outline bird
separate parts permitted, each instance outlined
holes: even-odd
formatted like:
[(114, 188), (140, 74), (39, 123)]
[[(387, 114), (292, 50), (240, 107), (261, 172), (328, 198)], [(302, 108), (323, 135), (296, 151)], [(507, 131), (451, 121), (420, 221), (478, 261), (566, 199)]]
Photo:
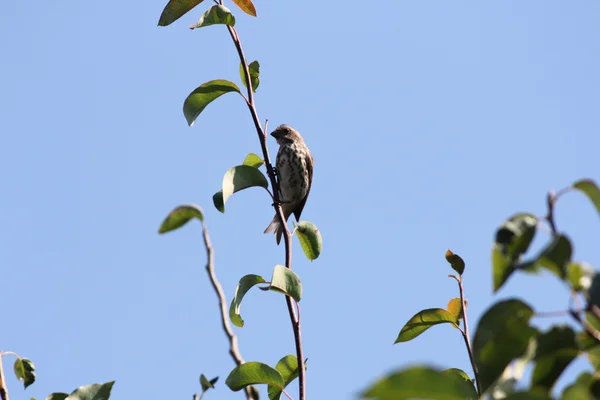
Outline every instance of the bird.
[[(280, 201), (286, 223), (292, 212), (297, 222), (299, 220), (311, 188), (314, 162), (312, 155), (299, 132), (290, 126), (284, 124), (277, 127), (271, 134), (280, 146), (276, 158), (276, 171), (278, 178), (280, 194)], [(284, 229), (279, 220), (279, 216), (276, 213), (273, 219), (263, 233), (273, 232), (276, 236), (277, 245), (279, 246)]]

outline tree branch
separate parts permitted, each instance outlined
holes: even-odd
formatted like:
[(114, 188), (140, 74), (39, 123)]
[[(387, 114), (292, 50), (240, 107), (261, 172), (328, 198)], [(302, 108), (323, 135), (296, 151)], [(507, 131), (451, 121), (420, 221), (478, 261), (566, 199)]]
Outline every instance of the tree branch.
[(460, 330), (462, 335), (465, 343), (472, 367), (474, 373), (477, 389), (477, 391), (480, 396), (482, 395), (479, 376), (478, 369), (475, 361), (469, 334), (469, 328), (466, 310), (466, 303), (464, 299), (464, 289), (462, 280), (462, 276), (450, 275), (456, 279), (458, 283), (461, 303), (461, 312), (463, 319), (464, 330)]
[(2, 357), (5, 353), (0, 352), (0, 399), (3, 400), (9, 400), (9, 397), (8, 392), (6, 386), (5, 378), (4, 374)]
[[(288, 269), (292, 270), (292, 258), (291, 233), (287, 225), (280, 202), (279, 193), (279, 187), (270, 159), (266, 139), (266, 133), (262, 128), (257, 112), (252, 89), (252, 83), (247, 62), (244, 54), (238, 34), (234, 27), (227, 26), (228, 30), (236, 48), (243, 70), (244, 75), (247, 85), (247, 104), (254, 123), (260, 144), (268, 175), (273, 191), (273, 206), (285, 231), (284, 238), (285, 250), (286, 254), (285, 259), (285, 265)], [(299, 316), (296, 312), (293, 301), (289, 296), (285, 296), (288, 310), (293, 330), (299, 371), (299, 400), (306, 400), (306, 386), (305, 363), (304, 359), (301, 335), (301, 326)]]
[[(223, 329), (229, 341), (230, 348), (229, 353), (237, 367), (245, 362), (239, 351), (238, 343), (238, 339), (231, 326), (226, 307), (227, 303), (222, 287), (216, 275), (214, 267), (214, 258), (213, 249), (209, 234), (204, 221), (202, 221), (203, 237), (207, 258), (206, 270), (210, 281), (218, 298), (221, 317), (221, 321)], [(258, 397), (254, 394), (258, 391), (251, 386), (248, 386), (243, 389), (247, 400), (258, 400)]]

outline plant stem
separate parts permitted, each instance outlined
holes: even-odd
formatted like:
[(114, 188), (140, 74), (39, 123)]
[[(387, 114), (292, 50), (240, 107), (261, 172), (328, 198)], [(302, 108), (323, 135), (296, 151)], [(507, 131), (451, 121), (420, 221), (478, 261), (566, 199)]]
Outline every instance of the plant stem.
[[(284, 216), (279, 197), (279, 187), (270, 159), (267, 144), (267, 138), (266, 133), (262, 128), (256, 109), (252, 87), (251, 79), (248, 66), (237, 31), (232, 26), (226, 26), (234, 43), (242, 66), (245, 79), (247, 86), (247, 104), (254, 123), (260, 144), (268, 175), (273, 191), (273, 206), (282, 226), (285, 230), (284, 240), (286, 256), (285, 257), (285, 265), (288, 269), (292, 270), (292, 256), (291, 235)], [(301, 326), (299, 317), (295, 310), (293, 301), (289, 296), (285, 296), (288, 310), (293, 330), (299, 371), (299, 400), (306, 400), (306, 386), (305, 363), (304, 359), (301, 335)]]
[[(209, 234), (204, 221), (202, 221), (203, 237), (207, 258), (206, 270), (209, 276), (209, 279), (219, 300), (219, 306), (222, 326), (225, 333), (228, 338), (230, 347), (229, 352), (235, 364), (239, 366), (245, 362), (239, 351), (238, 343), (238, 339), (231, 326), (227, 311), (226, 304), (227, 304), (223, 289), (216, 275), (214, 267), (214, 258), (213, 249)], [(246, 386), (244, 390), (245, 395), (248, 400), (259, 400), (253, 395), (256, 391), (250, 386)]]
[(474, 374), (476, 383), (477, 391), (480, 397), (482, 395), (479, 376), (478, 369), (475, 362), (474, 355), (470, 341), (468, 320), (466, 310), (466, 303), (464, 299), (464, 289), (462, 279), (462, 275), (457, 277), (453, 275), (453, 276), (457, 281), (459, 286), (459, 290), (461, 303), (461, 312), (463, 319), (464, 331), (461, 331), (467, 350)]
[(9, 400), (9, 396), (7, 391), (5, 379), (3, 367), (3, 362), (2, 358), (4, 354), (4, 353), (0, 352), (0, 399), (3, 400)]

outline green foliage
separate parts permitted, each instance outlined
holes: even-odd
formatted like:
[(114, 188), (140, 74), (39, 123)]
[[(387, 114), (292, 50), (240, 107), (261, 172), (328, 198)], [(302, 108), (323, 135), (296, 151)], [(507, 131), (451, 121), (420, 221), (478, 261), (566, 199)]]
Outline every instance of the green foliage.
[(69, 395), (59, 392), (53, 393), (46, 398), (46, 400), (104, 400), (109, 399), (114, 382), (114, 381), (101, 384), (94, 384), (90, 385), (82, 386), (78, 388)]
[(528, 324), (534, 313), (532, 308), (520, 300), (516, 299), (511, 299), (496, 303), (484, 313), (479, 322), (473, 340), (473, 351), (476, 363), (479, 369), (479, 376), (481, 389), (484, 393), (503, 372), (509, 363), (524, 354), (527, 349), (530, 340), (536, 336), (539, 331)]
[(233, 391), (238, 391), (250, 385), (259, 384), (266, 384), (283, 390), (285, 384), (282, 375), (275, 369), (265, 364), (258, 362), (247, 362), (233, 369), (225, 381), (226, 385)]
[(257, 155), (253, 153), (249, 153), (244, 160), (242, 164), (248, 166), (256, 168), (258, 168), (264, 165), (264, 160), (263, 160)]
[(160, 26), (165, 26), (169, 25), (181, 17), (185, 14), (203, 1), (204, 0), (170, 0), (164, 9), (160, 17), (158, 24)]
[(493, 277), (493, 285), (494, 291), (497, 291), (514, 271), (519, 268), (520, 257), (526, 252), (534, 238), (536, 232), (537, 222), (537, 218), (531, 214), (521, 213), (513, 216), (503, 223), (497, 231), (492, 255)]
[(207, 10), (201, 17), (197, 24), (190, 26), (190, 29), (194, 29), (207, 26), (218, 24), (222, 24), (230, 26), (235, 26), (235, 17), (232, 15), (230, 10), (226, 7), (222, 5), (214, 5)]
[(310, 222), (306, 221), (300, 221), (295, 230), (296, 235), (298, 238), (305, 256), (311, 261), (312, 261), (318, 258), (322, 250), (322, 237), (320, 232), (316, 226)]
[(302, 293), (302, 286), (299, 277), (294, 272), (282, 265), (276, 265), (273, 274), (269, 289), (275, 291), (285, 294), (293, 298), (297, 302), (301, 301)]
[(454, 323), (457, 325), (459, 324), (459, 321), (462, 317), (462, 311), (461, 299), (459, 298), (452, 298), (448, 303), (446, 308), (447, 310), (455, 319)]
[(234, 92), (241, 93), (239, 87), (230, 81), (224, 80), (213, 80), (203, 84), (190, 93), (184, 102), (183, 108), (183, 112), (189, 126), (193, 125), (195, 120), (206, 107), (214, 100), (227, 93)]
[(210, 389), (214, 389), (215, 388), (214, 384), (218, 381), (218, 377), (212, 378), (214, 379), (209, 380), (203, 375), (205, 374), (201, 374), (200, 378), (200, 382), (202, 390), (202, 394), (203, 393)]
[(231, 303), (229, 311), (229, 315), (232, 323), (239, 327), (244, 327), (244, 322), (240, 315), (240, 311), (241, 303), (245, 294), (254, 286), (261, 283), (266, 283), (265, 279), (258, 275), (254, 275), (250, 274), (243, 277), (240, 281), (238, 286), (237, 286), (234, 298)]
[(439, 308), (432, 308), (423, 310), (414, 315), (402, 328), (394, 344), (409, 341), (415, 338), (431, 327), (440, 324), (449, 323), (456, 327), (457, 327), (457, 321), (456, 317), (446, 310)]
[(576, 340), (576, 335), (572, 328), (565, 326), (554, 326), (550, 330), (539, 335), (537, 342), (536, 353), (534, 359), (536, 364), (533, 371), (532, 382), (532, 387), (550, 393), (557, 380), (570, 363), (580, 354)]
[(577, 181), (573, 186), (573, 188), (577, 189), (583, 192), (588, 197), (595, 207), (598, 213), (600, 213), (600, 188), (596, 185), (594, 181), (588, 179), (584, 180)]
[(35, 367), (32, 361), (28, 359), (24, 358), (18, 358), (15, 362), (13, 367), (15, 375), (23, 384), (25, 389), (29, 386), (34, 383), (36, 378)]
[(477, 394), (473, 392), (472, 383), (466, 381), (463, 377), (453, 373), (448, 373), (427, 367), (413, 367), (407, 369), (395, 372), (377, 381), (362, 393), (362, 398), (384, 400), (394, 400), (415, 398), (445, 400), (456, 400), (477, 399)]
[[(295, 379), (299, 376), (299, 369), (298, 362), (296, 357), (292, 355), (287, 355), (278, 361), (275, 368), (281, 375), (283, 379), (284, 383), (284, 388)], [(283, 389), (270, 385), (268, 387), (268, 396), (270, 400), (278, 400), (281, 398), (282, 390)]]
[(196, 218), (202, 222), (204, 218), (202, 209), (196, 205), (183, 205), (177, 207), (169, 213), (162, 223), (159, 229), (159, 234), (163, 234), (177, 229), (184, 225), (189, 221), (194, 218)]
[(245, 165), (238, 165), (240, 166), (233, 167), (227, 171), (223, 179), (222, 186), (222, 191), (223, 203), (225, 203), (231, 195), (239, 191), (252, 187), (262, 187), (266, 189), (268, 188), (268, 182), (263, 173), (256, 168)]
[(535, 262), (536, 265), (543, 267), (555, 274), (561, 279), (565, 279), (567, 272), (567, 266), (571, 259), (572, 251), (572, 246), (568, 238), (563, 235), (556, 235), (550, 243), (541, 253)]
[[(260, 83), (259, 74), (260, 76), (260, 66), (258, 61), (254, 61), (248, 65), (249, 75), (250, 73), (250, 79), (252, 83), (252, 91), (255, 93)], [(242, 82), (245, 87), (248, 87), (244, 70), (243, 64), (240, 64), (240, 75)]]
[(460, 275), (462, 275), (465, 269), (465, 263), (463, 259), (458, 255), (453, 253), (451, 250), (447, 250), (445, 255), (446, 259), (453, 269)]

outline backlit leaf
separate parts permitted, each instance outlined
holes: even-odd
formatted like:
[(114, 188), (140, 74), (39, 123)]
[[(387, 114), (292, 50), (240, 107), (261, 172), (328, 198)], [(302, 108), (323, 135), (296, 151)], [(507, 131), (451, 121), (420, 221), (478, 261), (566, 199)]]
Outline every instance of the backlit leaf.
[(238, 165), (240, 166), (233, 167), (228, 170), (224, 176), (222, 184), (223, 190), (222, 188), (223, 204), (227, 201), (232, 194), (250, 187), (262, 187), (266, 189), (268, 188), (268, 181), (262, 172), (256, 168), (245, 165)]
[(235, 17), (233, 16), (228, 8), (222, 5), (215, 5), (211, 7), (203, 14), (198, 22), (190, 27), (192, 29), (218, 24), (222, 24), (231, 26), (235, 26)]
[(158, 24), (160, 26), (165, 26), (169, 25), (175, 21), (195, 7), (204, 0), (170, 0), (163, 10), (160, 17)]
[(196, 218), (203, 222), (203, 211), (199, 206), (191, 204), (193, 205), (185, 205), (179, 206), (170, 212), (161, 225), (159, 229), (159, 234), (163, 234), (170, 231), (177, 229), (184, 225), (193, 218)]
[(229, 311), (229, 315), (232, 322), (235, 326), (242, 327), (244, 326), (244, 322), (240, 314), (240, 309), (243, 298), (249, 289), (258, 284), (266, 282), (264, 278), (258, 275), (249, 274), (243, 277), (240, 281), (236, 289), (235, 295), (231, 303)]
[(434, 325), (445, 323), (449, 323), (456, 327), (456, 318), (446, 310), (438, 308), (426, 309), (419, 312), (412, 317), (404, 326), (401, 330), (394, 344), (401, 342), (409, 341), (415, 338)]
[(238, 391), (249, 385), (258, 384), (268, 384), (280, 388), (284, 388), (284, 380), (280, 373), (275, 369), (265, 364), (258, 362), (247, 362), (233, 369), (225, 381), (226, 385), (233, 391)]
[(189, 126), (192, 126), (196, 119), (205, 108), (206, 106), (219, 97), (227, 93), (234, 92), (240, 93), (240, 90), (238, 86), (231, 82), (226, 80), (213, 80), (203, 84), (190, 93), (184, 102), (183, 109), (184, 114)]
[(310, 222), (306, 221), (299, 222), (295, 231), (296, 235), (300, 241), (301, 247), (304, 253), (309, 260), (312, 261), (318, 258), (322, 250), (322, 237), (320, 232), (316, 226)]
[(520, 300), (512, 299), (496, 303), (484, 313), (479, 322), (473, 340), (473, 350), (477, 366), (478, 365), (481, 390), (485, 392), (503, 372), (506, 367), (510, 362), (524, 354), (527, 350), (530, 339), (539, 332), (528, 324), (534, 313), (533, 309)]

